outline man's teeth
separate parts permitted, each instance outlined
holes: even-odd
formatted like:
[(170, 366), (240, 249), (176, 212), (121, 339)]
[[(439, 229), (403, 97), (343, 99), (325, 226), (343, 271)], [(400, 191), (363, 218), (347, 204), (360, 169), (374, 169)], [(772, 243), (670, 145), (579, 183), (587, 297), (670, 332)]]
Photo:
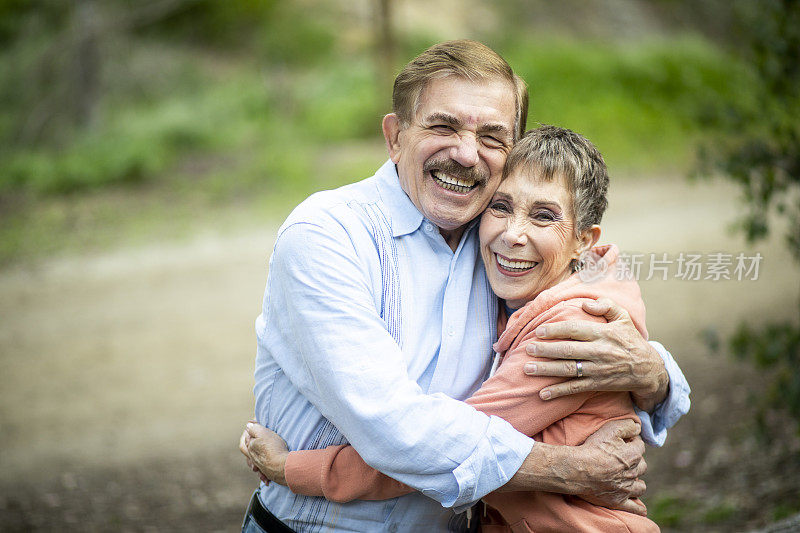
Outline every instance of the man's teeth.
[(431, 174), (443, 188), (457, 192), (464, 193), (469, 192), (476, 184), (475, 180), (469, 179), (462, 179), (454, 177), (438, 171), (433, 170)]
[(508, 260), (504, 258), (497, 254), (497, 260), (500, 265), (505, 269), (518, 271), (527, 270), (534, 267), (537, 263), (536, 262), (526, 261)]

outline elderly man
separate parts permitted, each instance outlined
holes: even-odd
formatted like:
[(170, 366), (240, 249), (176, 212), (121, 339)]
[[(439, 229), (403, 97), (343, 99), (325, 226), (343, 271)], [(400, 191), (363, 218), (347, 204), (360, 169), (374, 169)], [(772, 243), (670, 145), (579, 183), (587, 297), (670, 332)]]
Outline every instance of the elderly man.
[[(372, 467), (417, 489), (417, 493), (385, 501), (359, 501), (343, 504), (293, 494), (280, 484), (260, 485), (243, 525), (246, 531), (449, 531), (459, 522), (451, 509), (463, 510), (492, 490), (540, 490), (580, 495), (595, 502), (642, 513), (643, 509), (629, 499), (645, 491), (639, 476), (645, 471), (639, 428), (629, 421), (608, 424), (578, 448), (540, 444), (517, 432), (503, 419), (486, 416), (461, 401), (477, 389), (490, 370), (498, 309), (477, 250), (476, 217), (483, 211), (499, 183), (506, 156), (526, 125), (527, 89), (502, 58), (481, 43), (454, 40), (434, 46), (409, 63), (395, 80), (392, 113), (384, 117), (382, 125), (390, 158), (371, 178), (331, 191), (314, 194), (296, 208), (280, 229), (271, 260), (262, 313), (255, 322), (258, 341), (255, 377), (256, 419), (282, 436), (291, 450), (319, 448), (349, 442)], [(668, 428), (688, 409), (688, 385), (664, 347), (645, 342), (618, 306), (600, 303), (592, 311), (609, 319), (605, 326), (576, 323), (546, 333), (573, 340), (539, 345), (535, 354), (553, 358), (553, 363), (536, 365), (538, 374), (576, 378), (540, 392), (544, 399), (582, 390), (630, 390), (643, 415), (642, 437), (654, 444), (662, 443)], [(254, 457), (261, 443), (254, 441), (242, 451)], [(581, 360), (581, 375), (576, 376), (576, 360)]]

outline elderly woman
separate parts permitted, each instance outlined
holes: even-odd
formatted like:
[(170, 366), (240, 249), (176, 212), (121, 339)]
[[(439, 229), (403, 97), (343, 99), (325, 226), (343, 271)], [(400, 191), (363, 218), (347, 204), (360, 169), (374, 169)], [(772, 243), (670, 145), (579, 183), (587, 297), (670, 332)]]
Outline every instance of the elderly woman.
[[(628, 418), (638, 421), (628, 392), (591, 392), (569, 395), (545, 402), (539, 398), (539, 391), (563, 378), (525, 377), (521, 367), (532, 360), (524, 348), (530, 341), (541, 341), (536, 334), (538, 326), (573, 319), (605, 321), (582, 310), (582, 303), (608, 296), (625, 308), (646, 339), (645, 310), (638, 286), (618, 262), (619, 250), (613, 245), (594, 247), (600, 235), (599, 223), (607, 205), (608, 174), (602, 156), (587, 139), (569, 130), (547, 125), (528, 132), (513, 148), (504, 167), (504, 179), (482, 217), (479, 231), (482, 257), (492, 289), (505, 304), (499, 320), (501, 335), (494, 348), (498, 355), (492, 375), (467, 402), (478, 410), (507, 419), (516, 429), (544, 443), (577, 446), (607, 421)], [(278, 436), (258, 424), (249, 424), (242, 438), (243, 450), (265, 478), (286, 484), (296, 493), (343, 501), (355, 499), (386, 499), (408, 493), (411, 489), (367, 466), (350, 445), (336, 446), (325, 449), (288, 452)], [(498, 492), (485, 496), (481, 522), (481, 531), (546, 532), (579, 531), (659, 531), (656, 523), (636, 514), (601, 507), (573, 496), (552, 493)], [(583, 373), (579, 363), (575, 363), (578, 377)]]

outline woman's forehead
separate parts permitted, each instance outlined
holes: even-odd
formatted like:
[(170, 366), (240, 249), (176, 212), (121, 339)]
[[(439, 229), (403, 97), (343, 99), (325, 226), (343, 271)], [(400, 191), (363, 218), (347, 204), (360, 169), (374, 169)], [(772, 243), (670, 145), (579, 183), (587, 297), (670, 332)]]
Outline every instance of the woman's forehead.
[(530, 197), (542, 195), (552, 196), (561, 192), (565, 192), (569, 197), (569, 189), (566, 177), (559, 171), (548, 176), (538, 168), (521, 167), (512, 171), (501, 183), (497, 191), (509, 194), (513, 193)]

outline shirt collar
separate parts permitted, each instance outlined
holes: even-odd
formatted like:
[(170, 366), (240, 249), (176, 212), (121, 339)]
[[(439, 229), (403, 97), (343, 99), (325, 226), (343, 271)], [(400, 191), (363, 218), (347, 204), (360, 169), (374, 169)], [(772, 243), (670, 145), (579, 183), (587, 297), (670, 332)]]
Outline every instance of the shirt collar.
[(395, 165), (391, 160), (387, 161), (376, 173), (378, 191), (391, 219), (393, 236), (397, 237), (409, 234), (417, 230), (423, 221), (423, 216), (400, 185), (399, 179)]

